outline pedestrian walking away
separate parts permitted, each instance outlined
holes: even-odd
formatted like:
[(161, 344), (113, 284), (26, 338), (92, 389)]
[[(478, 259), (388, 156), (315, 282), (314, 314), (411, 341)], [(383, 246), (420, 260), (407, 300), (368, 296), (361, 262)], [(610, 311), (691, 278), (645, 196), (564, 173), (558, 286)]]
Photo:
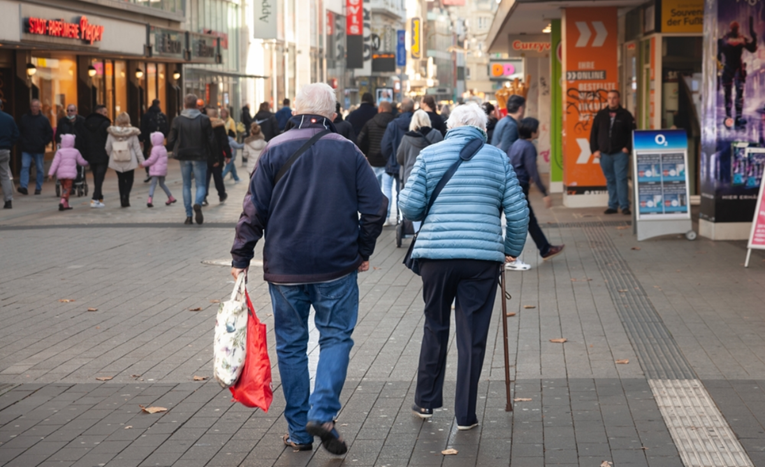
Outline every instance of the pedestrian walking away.
[(267, 142), (269, 141), (280, 133), (279, 125), (275, 116), (270, 110), (269, 102), (262, 102), (257, 113), (254, 118), (254, 119), (260, 126), (265, 139)]
[[(354, 144), (338, 134), (332, 122), (335, 111), (335, 92), (326, 83), (305, 85), (297, 94), (293, 129), (273, 139), (264, 151), (250, 182), (232, 249), (232, 273), (236, 278), (248, 268), (257, 243), (266, 231), (263, 272), (269, 287), (274, 316), (274, 331), (279, 370), (286, 403), (284, 413), (289, 428), (282, 441), (293, 450), (311, 450), (314, 437), (319, 437), (324, 448), (332, 454), (344, 454), (349, 448), (333, 423), (341, 407), (340, 394), (345, 382), (353, 340), (351, 336), (357, 320), (359, 300), (357, 273), (369, 270), (369, 261), (382, 228), (387, 201), (376, 184), (374, 174), (363, 155)], [(320, 348), (312, 393), (307, 354), (309, 335), (308, 320), (311, 307), (315, 310), (315, 325), (319, 335)]]
[[(73, 104), (69, 104), (66, 108), (66, 115), (58, 119), (57, 125), (55, 131), (55, 140), (60, 148), (61, 142), (61, 137), (66, 134), (71, 134), (76, 136), (75, 141), (75, 148), (82, 153), (82, 142), (84, 139), (85, 130), (84, 129), (85, 118), (78, 114), (77, 106)], [(85, 167), (76, 166), (77, 175), (74, 180), (72, 189), (76, 191), (78, 186), (82, 196), (85, 179)]]
[(80, 152), (75, 147), (76, 136), (71, 134), (64, 134), (61, 139), (61, 148), (56, 152), (49, 171), (49, 178), (56, 176), (60, 183), (61, 189), (61, 197), (59, 207), (59, 211), (70, 210), (73, 208), (69, 205), (69, 199), (74, 180), (78, 174), (78, 166), (87, 166), (88, 162), (83, 158)]
[[(152, 146), (151, 135), (155, 132), (161, 132), (165, 138), (169, 131), (169, 122), (167, 116), (161, 111), (160, 100), (154, 99), (152, 104), (142, 118), (140, 127), (141, 131), (140, 140), (145, 158), (148, 158), (152, 150)], [(148, 183), (151, 179), (148, 166), (146, 168), (146, 177), (143, 183)]]
[(604, 214), (615, 214), (620, 207), (624, 215), (631, 215), (629, 199), (628, 177), (629, 173), (629, 156), (632, 146), (632, 132), (635, 128), (635, 123), (632, 114), (620, 105), (620, 93), (614, 89), (607, 93), (607, 107), (599, 111), (593, 120), (590, 138), (590, 148), (594, 157), (599, 158), (601, 167), (607, 183), (608, 197), (608, 206)]
[(395, 118), (392, 112), (392, 104), (387, 101), (382, 101), (378, 108), (378, 112), (375, 116), (365, 123), (357, 138), (357, 144), (360, 150), (364, 153), (376, 176), (380, 187), (383, 188), (383, 181), (386, 176), (385, 166), (387, 165), (387, 158), (382, 155), (381, 146), (382, 140), (388, 125)]
[[(514, 142), (510, 149), (509, 160), (514, 169), (528, 204), (529, 214), (529, 232), (537, 247), (542, 258), (548, 260), (561, 253), (566, 245), (551, 245), (544, 234), (535, 216), (528, 195), (532, 180), (544, 197), (545, 206), (549, 209), (552, 205), (552, 201), (542, 181), (537, 169), (537, 151), (532, 141), (539, 136), (539, 121), (534, 118), (528, 117), (521, 120), (518, 127), (519, 139)], [(519, 258), (505, 265), (505, 269), (519, 271), (528, 270), (531, 266)]]
[(292, 109), (290, 108), (291, 100), (285, 98), (282, 102), (282, 108), (277, 111), (275, 115), (276, 120), (278, 125), (278, 131), (281, 132), (285, 131), (285, 127), (287, 123), (292, 116)]
[(420, 108), (427, 113), (431, 123), (430, 127), (440, 132), (442, 136), (445, 136), (447, 130), (444, 119), (436, 111), (436, 105), (434, 97), (431, 95), (427, 95), (423, 97)]
[(13, 184), (11, 178), (10, 164), (11, 150), (13, 146), (19, 139), (19, 131), (15, 122), (11, 116), (3, 111), (4, 107), (3, 99), (0, 99), (0, 184), (2, 188), (4, 203), (3, 209), (12, 209), (13, 191)]
[(336, 104), (336, 110), (335, 112), (336, 116), (333, 122), (337, 130), (338, 134), (342, 135), (347, 139), (355, 143), (356, 141), (356, 135), (351, 124), (343, 119), (342, 113), (342, 109), (341, 105), (338, 101)]
[(487, 141), (491, 143), (493, 139), (493, 134), (498, 121), (496, 117), (496, 109), (494, 105), (489, 102), (485, 102), (481, 105), (487, 116), (487, 124), (486, 128), (487, 136)]
[[(392, 121), (388, 124), (381, 143), (381, 152), (387, 161), (385, 169), (386, 173), (383, 178), (383, 192), (392, 203), (393, 186), (395, 182), (397, 198), (400, 191), (400, 168), (396, 158), (396, 152), (405, 134), (409, 129), (414, 109), (414, 103), (410, 98), (406, 98), (402, 101), (401, 108), (401, 113)], [(387, 225), (395, 224), (398, 217), (398, 205), (396, 205), (396, 215), (393, 221), (389, 220), (385, 221)], [(390, 219), (392, 205), (390, 203), (386, 219)]]
[(267, 144), (262, 134), (260, 127), (256, 122), (252, 122), (249, 133), (249, 136), (244, 140), (243, 159), (247, 159), (247, 171), (250, 177), (255, 170), (260, 157)]
[[(359, 135), (366, 123), (378, 114), (378, 108), (375, 107), (375, 101), (373, 95), (367, 92), (362, 95), (361, 102), (358, 108), (350, 112), (346, 120), (352, 125), (355, 134)], [(391, 108), (391, 114), (392, 112), (392, 106)]]
[(223, 203), (228, 197), (223, 180), (223, 176), (222, 171), (224, 166), (230, 162), (232, 158), (231, 149), (229, 145), (228, 138), (225, 128), (225, 122), (218, 117), (218, 110), (214, 108), (207, 108), (207, 115), (210, 119), (214, 137), (213, 142), (211, 156), (208, 161), (208, 165), (206, 179), (206, 191), (203, 206), (208, 205), (207, 197), (209, 193), (210, 180), (213, 179), (219, 198), (219, 202)]
[(240, 179), (237, 173), (236, 167), (235, 163), (237, 154), (237, 150), (244, 150), (245, 145), (236, 141), (236, 136), (234, 131), (228, 130), (228, 143), (231, 150), (231, 158), (227, 161), (222, 173), (223, 180), (230, 172), (236, 184), (241, 180)]
[(41, 113), (41, 102), (37, 99), (32, 99), (30, 106), (30, 112), (22, 116), (18, 125), (19, 133), (19, 148), (22, 153), (22, 165), (20, 175), (20, 183), (17, 191), (24, 195), (28, 195), (28, 186), (32, 162), (34, 162), (36, 171), (35, 195), (40, 195), (44, 178), (44, 154), (47, 146), (53, 139), (53, 131), (48, 118)]
[(510, 148), (514, 142), (518, 139), (518, 122), (524, 117), (525, 111), (525, 98), (518, 95), (513, 95), (508, 98), (506, 105), (507, 115), (503, 118), (499, 120), (494, 128), (494, 132), (492, 137), (491, 144), (497, 147), (506, 153), (509, 153)]
[[(478, 385), (486, 348), (489, 327), (502, 262), (514, 261), (523, 249), (528, 225), (528, 209), (521, 187), (505, 153), (486, 143), (486, 114), (476, 103), (455, 107), (447, 122), (448, 131), (444, 141), (429, 146), (421, 151), (398, 201), (405, 218), (423, 222), (411, 254), (419, 263), (422, 278), (425, 322), (417, 378), (413, 411), (419, 418), (431, 418), (434, 410), (443, 406), (443, 388), (449, 339), (451, 305), (454, 300), (458, 357), (455, 413), (458, 430), (470, 430), (478, 425), (476, 410)], [(507, 222), (503, 241), (500, 213), (505, 215)]]
[[(166, 147), (172, 148), (173, 157), (180, 162), (183, 184), (183, 197), (186, 216), (185, 224), (192, 224), (192, 212), (198, 225), (203, 223), (202, 203), (206, 194), (207, 186), (207, 162), (212, 155), (212, 147), (214, 143), (214, 137), (209, 118), (201, 113), (197, 106), (197, 95), (189, 94), (184, 97), (184, 109), (179, 116), (172, 121), (171, 128)], [(192, 199), (191, 188), (192, 172), (196, 186), (194, 198)]]
[(130, 207), (130, 194), (133, 185), (135, 169), (144, 162), (144, 157), (140, 147), (140, 142), (138, 138), (141, 129), (131, 126), (129, 113), (123, 112), (115, 120), (115, 125), (108, 128), (108, 135), (106, 145), (106, 151), (109, 155), (109, 167), (117, 173), (121, 207)]
[(165, 177), (167, 176), (168, 160), (168, 155), (164, 143), (165, 135), (161, 132), (157, 131), (150, 135), (150, 140), (152, 144), (152, 148), (150, 152), (149, 158), (144, 161), (142, 165), (147, 168), (152, 179), (150, 185), (147, 203), (147, 207), (152, 208), (155, 189), (158, 183), (169, 199), (164, 203), (168, 206), (178, 201), (172, 195), (169, 189), (165, 184)]
[(249, 136), (249, 130), (253, 121), (250, 111), (249, 104), (244, 104), (241, 110), (241, 121), (245, 128), (246, 134), (245, 132), (245, 137)]
[(92, 198), (90, 205), (91, 208), (105, 208), (104, 197), (102, 193), (102, 188), (109, 162), (109, 156), (106, 150), (106, 144), (108, 137), (108, 129), (111, 125), (111, 121), (107, 116), (107, 108), (103, 105), (97, 105), (93, 113), (86, 117), (84, 124), (83, 139), (79, 144), (82, 155), (89, 163), (94, 181), (94, 186)]

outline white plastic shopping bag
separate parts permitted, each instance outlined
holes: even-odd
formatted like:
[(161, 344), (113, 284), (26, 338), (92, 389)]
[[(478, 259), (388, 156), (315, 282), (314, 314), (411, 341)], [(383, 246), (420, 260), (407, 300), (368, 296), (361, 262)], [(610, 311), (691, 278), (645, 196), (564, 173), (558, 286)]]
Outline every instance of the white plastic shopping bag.
[(229, 387), (236, 383), (243, 369), (246, 356), (248, 309), (245, 296), (246, 286), (246, 273), (240, 273), (235, 283), (230, 300), (220, 304), (217, 314), (214, 341), (214, 378), (224, 387)]

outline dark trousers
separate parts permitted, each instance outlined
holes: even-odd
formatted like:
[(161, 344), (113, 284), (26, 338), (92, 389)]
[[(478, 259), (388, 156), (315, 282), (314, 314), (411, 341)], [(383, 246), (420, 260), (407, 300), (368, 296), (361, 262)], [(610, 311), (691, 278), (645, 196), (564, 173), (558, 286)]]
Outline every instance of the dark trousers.
[(528, 230), (539, 251), (542, 256), (546, 255), (549, 251), (551, 246), (538, 223), (532, 208), (529, 198), (529, 185), (522, 185), (522, 189), (526, 197), (529, 211), (529, 221)]
[(109, 164), (90, 164), (90, 167), (93, 174), (94, 181), (94, 185), (92, 199), (95, 200), (103, 200), (102, 187), (107, 169)]
[(206, 178), (206, 193), (205, 198), (209, 193), (209, 188), (211, 176), (213, 178), (216, 189), (218, 193), (219, 197), (221, 197), (226, 194), (225, 186), (224, 186), (222, 174), (222, 165), (220, 164), (214, 167), (213, 165), (208, 163), (208, 168)]
[(456, 296), (455, 316), (458, 356), (455, 413), (458, 425), (467, 426), (477, 423), (476, 410), (477, 389), (484, 359), (488, 333), (498, 282), (500, 262), (463, 260), (422, 260), (421, 271), (425, 309), (425, 323), (419, 363), (415, 401), (418, 406), (425, 408), (439, 408), (444, 404), (442, 396), (449, 336), (451, 305)]
[(134, 170), (123, 172), (117, 172), (118, 180), (118, 186), (121, 199), (127, 201), (130, 195), (134, 180)]

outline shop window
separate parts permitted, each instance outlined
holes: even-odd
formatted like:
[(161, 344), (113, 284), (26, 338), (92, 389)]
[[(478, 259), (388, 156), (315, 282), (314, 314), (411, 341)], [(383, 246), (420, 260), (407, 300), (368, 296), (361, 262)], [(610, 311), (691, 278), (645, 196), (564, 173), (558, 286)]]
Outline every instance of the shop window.
[(156, 64), (152, 63), (148, 63), (146, 66), (147, 73), (146, 74), (146, 100), (144, 104), (145, 106), (141, 113), (143, 115), (148, 109), (154, 99), (157, 99), (157, 68)]
[(157, 97), (160, 101), (160, 107), (163, 113), (167, 113), (166, 104), (166, 68), (164, 63), (159, 63), (161, 64), (157, 64)]
[(126, 62), (121, 60), (116, 60), (114, 63), (114, 111), (116, 116), (123, 112), (127, 111), (128, 106), (127, 103), (127, 69)]
[[(41, 111), (50, 121), (51, 125), (55, 130), (59, 119), (65, 115), (65, 108), (69, 103), (77, 104), (77, 72), (76, 59), (74, 55), (60, 55), (56, 54), (49, 57), (32, 57), (32, 62), (38, 70), (32, 78), (33, 90), (33, 96), (39, 99), (41, 103)], [(53, 151), (52, 144), (47, 150)]]

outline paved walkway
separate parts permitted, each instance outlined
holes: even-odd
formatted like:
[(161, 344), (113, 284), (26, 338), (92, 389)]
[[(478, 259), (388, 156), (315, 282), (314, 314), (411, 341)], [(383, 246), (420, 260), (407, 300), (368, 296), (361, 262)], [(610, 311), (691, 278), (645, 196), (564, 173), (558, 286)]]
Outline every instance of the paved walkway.
[[(75, 211), (58, 213), (51, 182), (45, 184), (42, 196), (17, 196), (12, 211), (0, 211), (0, 439), (0, 465), (17, 466), (232, 466), (402, 466), (406, 465), (483, 466), (602, 465), (668, 467), (686, 465), (765, 465), (765, 255), (755, 251), (750, 268), (744, 270), (745, 242), (688, 241), (678, 236), (637, 243), (624, 216), (599, 216), (601, 210), (556, 208), (547, 211), (534, 199), (543, 227), (553, 243), (566, 243), (565, 255), (541, 263), (530, 239), (522, 258), (534, 266), (529, 272), (508, 273), (510, 353), (515, 412), (505, 412), (504, 373), (499, 300), (492, 325), (478, 403), (479, 428), (458, 433), (452, 414), (457, 346), (451, 342), (443, 408), (425, 423), (410, 414), (423, 323), (420, 279), (400, 265), (405, 249), (395, 247), (393, 228), (385, 228), (368, 273), (360, 275), (361, 310), (337, 427), (351, 444), (348, 454), (337, 459), (316, 445), (313, 452), (296, 453), (282, 447), (281, 436), (286, 430), (278, 370), (274, 367), (275, 400), (268, 414), (230, 403), (230, 394), (212, 381), (194, 381), (194, 376), (212, 377), (211, 340), (218, 300), (225, 300), (233, 286), (226, 263), (246, 183), (228, 183), (230, 200), (220, 206), (212, 195), (204, 226), (184, 226), (182, 205), (164, 206), (161, 192), (153, 210), (145, 207), (146, 186), (137, 180), (129, 209), (116, 207), (116, 178), (109, 176), (106, 183), (106, 210), (90, 210), (85, 199), (75, 200)], [(249, 290), (262, 320), (268, 325), (271, 356), (275, 365), (270, 298), (255, 267)], [(176, 198), (181, 196), (178, 172), (174, 168), (167, 180)], [(142, 414), (139, 405), (167, 407), (167, 413)], [(313, 330), (309, 360), (315, 365), (319, 344)], [(441, 455), (446, 448), (457, 449), (457, 455)]]

